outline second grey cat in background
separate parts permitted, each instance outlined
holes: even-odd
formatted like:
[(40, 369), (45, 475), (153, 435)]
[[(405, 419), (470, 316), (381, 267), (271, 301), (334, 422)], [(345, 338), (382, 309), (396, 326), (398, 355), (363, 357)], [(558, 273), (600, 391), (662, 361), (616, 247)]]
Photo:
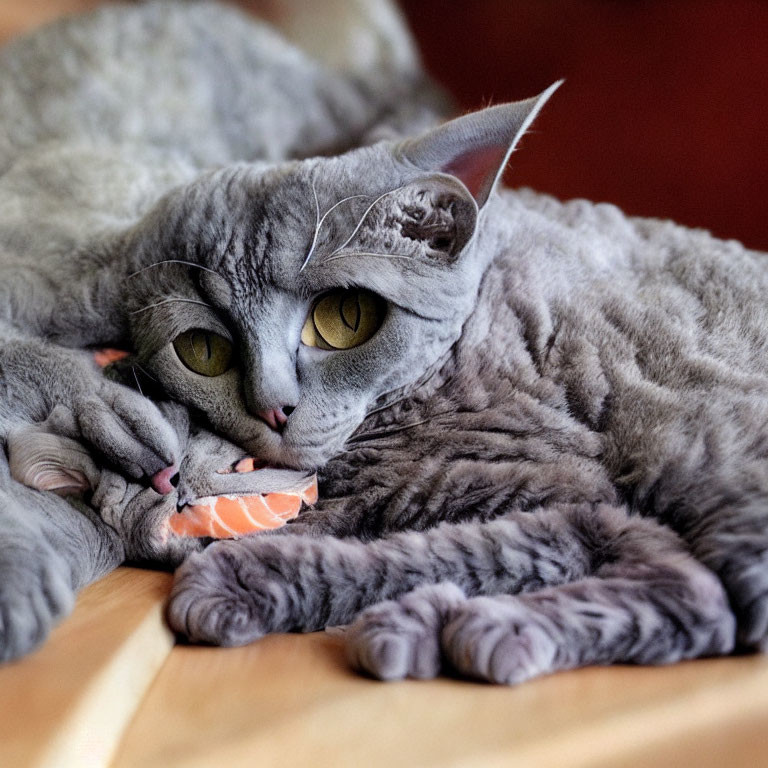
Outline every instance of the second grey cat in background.
[[(50, 479), (44, 490), (30, 491), (17, 481), (37, 476), (34, 454), (21, 443), (40, 426), (69, 448), (86, 447), (100, 471), (116, 470), (135, 482), (146, 478), (170, 503), (176, 494), (171, 481), (186, 450), (178, 431), (151, 402), (129, 388), (102, 377), (87, 346), (131, 347), (130, 326), (144, 311), (128, 298), (143, 281), (162, 286), (165, 277), (141, 270), (158, 262), (190, 260), (182, 250), (158, 250), (142, 233), (172, 230), (179, 222), (164, 218), (164, 201), (177, 187), (207, 182), (220, 167), (265, 167), (267, 163), (336, 151), (431, 122), (444, 101), (424, 76), (408, 35), (395, 9), (384, 0), (309, 5), (289, 0), (268, 3), (297, 42), (302, 43), (302, 24), (313, 18), (312, 33), (327, 22), (337, 31), (330, 48), (307, 55), (264, 23), (221, 3), (160, 1), (104, 6), (91, 14), (65, 19), (0, 48), (0, 439), (6, 452), (0, 452), (0, 660), (21, 655), (43, 640), (55, 619), (68, 611), (76, 589), (116, 565), (125, 550), (162, 559), (169, 553), (139, 540), (147, 528), (115, 525), (126, 540), (120, 540), (97, 516), (79, 513), (51, 491), (67, 478)], [(218, 204), (214, 198), (204, 205), (215, 230)], [(9, 468), (5, 454), (14, 438), (19, 449)], [(231, 190), (224, 182), (215, 193), (221, 203)]]

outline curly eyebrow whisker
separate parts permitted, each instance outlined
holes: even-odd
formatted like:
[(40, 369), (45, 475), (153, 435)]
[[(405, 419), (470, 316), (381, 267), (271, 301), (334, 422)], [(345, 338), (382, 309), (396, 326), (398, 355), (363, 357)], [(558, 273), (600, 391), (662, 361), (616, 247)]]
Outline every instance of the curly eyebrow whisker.
[(338, 201), (325, 212), (321, 217), (315, 185), (313, 179), (311, 185), (315, 203), (316, 213), (316, 223), (312, 241), (309, 250), (301, 267), (299, 272), (303, 271), (311, 259), (314, 253), (322, 226), (328, 216), (337, 208), (344, 203), (354, 199), (369, 198), (371, 196), (362, 194), (354, 195), (349, 196)]
[(316, 190), (314, 176), (311, 181), (311, 188), (313, 195), (315, 206), (315, 214), (316, 218), (315, 229), (309, 251), (299, 271), (300, 273), (305, 268), (311, 257), (315, 248), (319, 233), (320, 218), (320, 212), (319, 203)]
[(344, 249), (352, 240), (361, 228), (367, 217), (376, 205), (376, 204), (389, 195), (393, 194), (400, 191), (408, 185), (401, 185), (401, 186), (383, 193), (374, 200), (365, 211), (352, 232), (342, 245), (336, 248), (329, 256), (333, 256)]

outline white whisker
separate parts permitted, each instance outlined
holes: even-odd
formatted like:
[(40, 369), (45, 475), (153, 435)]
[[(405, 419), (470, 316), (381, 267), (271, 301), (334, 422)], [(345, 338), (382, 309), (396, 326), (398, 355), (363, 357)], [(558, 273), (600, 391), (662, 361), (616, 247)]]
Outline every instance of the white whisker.
[(370, 196), (361, 194), (349, 196), (338, 201), (320, 217), (319, 214), (319, 204), (313, 180), (312, 187), (316, 208), (316, 225), (311, 245), (306, 257), (299, 271), (302, 272), (310, 261), (314, 253), (322, 226), (328, 216), (338, 207), (344, 203), (354, 199), (369, 198)]
[(222, 277), (216, 271), (205, 266), (188, 261), (176, 259), (166, 259), (146, 266), (126, 276), (130, 279), (142, 273), (147, 270), (163, 265), (172, 263), (185, 265), (198, 268), (211, 273), (219, 277)]
[(393, 194), (403, 189), (406, 185), (401, 185), (400, 187), (386, 192), (382, 194), (373, 201), (363, 214), (357, 225), (344, 243), (333, 251), (330, 255), (332, 256), (341, 251), (349, 244), (358, 232), (365, 220), (376, 204), (389, 195)]
[(142, 396), (143, 396), (143, 392), (137, 375), (136, 372), (136, 368), (133, 364), (131, 367), (133, 375), (139, 391)]
[(322, 266), (329, 262), (340, 259), (351, 257), (370, 257), (388, 259), (403, 259), (412, 260), (414, 256), (405, 254), (396, 254), (369, 252), (352, 251), (354, 252), (341, 253), (337, 253), (326, 258), (319, 262), (317, 266)]
[(398, 404), (411, 398), (412, 396), (411, 394), (407, 394), (403, 396), (390, 402), (388, 402), (378, 407), (371, 410), (366, 413), (366, 419), (373, 415), (389, 409)]
[(312, 178), (311, 185), (315, 205), (316, 219), (315, 227), (313, 237), (310, 248), (300, 269), (299, 272), (303, 271), (309, 261), (310, 260), (315, 248), (319, 234), (320, 220), (321, 220), (320, 213), (319, 203), (316, 190), (314, 178)]
[(169, 298), (130, 312), (131, 315), (140, 313), (159, 306), (174, 302), (180, 302), (196, 304), (210, 308), (211, 305), (205, 302), (193, 299), (179, 298)]
[(430, 422), (431, 418), (408, 424), (399, 426), (395, 426), (391, 428), (387, 427), (367, 432), (354, 435), (349, 438), (346, 444), (348, 445), (371, 439), (381, 438), (385, 438), (397, 433), (409, 430)]
[(146, 370), (140, 363), (136, 362), (135, 361), (134, 366), (140, 370), (141, 370), (144, 375), (156, 382), (159, 383), (157, 379)]

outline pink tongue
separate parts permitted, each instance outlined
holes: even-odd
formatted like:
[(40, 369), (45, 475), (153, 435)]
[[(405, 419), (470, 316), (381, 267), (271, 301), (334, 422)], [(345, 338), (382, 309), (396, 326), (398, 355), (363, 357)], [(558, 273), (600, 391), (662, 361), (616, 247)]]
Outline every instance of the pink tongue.
[(157, 472), (151, 479), (151, 485), (156, 492), (162, 495), (166, 495), (172, 493), (174, 489), (171, 480), (178, 472), (178, 467), (174, 464)]

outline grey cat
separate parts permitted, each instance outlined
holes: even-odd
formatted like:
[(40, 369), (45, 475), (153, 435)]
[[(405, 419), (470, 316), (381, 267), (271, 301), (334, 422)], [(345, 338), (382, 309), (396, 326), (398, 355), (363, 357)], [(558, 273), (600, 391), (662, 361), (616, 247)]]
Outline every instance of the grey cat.
[(272, 631), (307, 630), (354, 621), (348, 637), (354, 663), (379, 677), (432, 676), (446, 663), (469, 675), (512, 683), (546, 672), (591, 663), (662, 663), (763, 645), (766, 633), (763, 500), (766, 367), (765, 256), (667, 222), (627, 218), (612, 206), (559, 202), (530, 192), (494, 192), (509, 154), (550, 93), (537, 98), (465, 116), (409, 140), (381, 143), (344, 154), (271, 167), (237, 166), (174, 191), (134, 234), (132, 263), (172, 252), (191, 264), (164, 263), (142, 271), (132, 283), (131, 333), (140, 364), (164, 392), (205, 417), (213, 429), (271, 463), (322, 468), (321, 502), (277, 535), (214, 544), (181, 565), (169, 608), (171, 625), (194, 640), (239, 645)]
[[(74, 591), (129, 555), (174, 564), (195, 543), (160, 544), (135, 511), (120, 523), (104, 478), (126, 476), (125, 504), (139, 494), (149, 508), (175, 506), (185, 486), (186, 430), (165, 418), (161, 409), (132, 389), (100, 374), (89, 347), (130, 346), (133, 321), (152, 316), (131, 294), (145, 283), (175, 291), (176, 274), (141, 270), (157, 261), (183, 261), (184, 253), (160, 250), (159, 238), (171, 235), (197, 193), (220, 179), (215, 198), (204, 204), (211, 234), (217, 229), (217, 212), (231, 193), (226, 176), (288, 158), (333, 152), (432, 122), (446, 101), (424, 76), (400, 17), (385, 0), (359, 0), (303, 10), (318, 27), (328, 13), (339, 32), (326, 59), (304, 53), (270, 27), (220, 3), (164, 1), (103, 7), (91, 14), (62, 21), (0, 48), (0, 439), (10, 458), (0, 452), (0, 659), (14, 658), (36, 646), (72, 604)], [(295, 1), (272, 2), (288, 33), (302, 43)], [(80, 512), (56, 494), (93, 492), (101, 518), (79, 504)], [(241, 449), (221, 441), (212, 461)], [(178, 275), (180, 291), (199, 276), (185, 269)], [(66, 472), (50, 452), (76, 465)], [(151, 332), (167, 333), (163, 320)], [(137, 483), (153, 485), (143, 496)]]
[[(214, 233), (204, 207), (225, 181), (221, 176), (191, 190), (162, 217), (175, 223), (156, 240), (153, 252), (181, 252), (205, 271), (167, 265), (164, 286), (145, 284), (137, 330), (142, 363), (173, 397), (206, 413), (214, 429), (273, 463), (322, 467), (321, 502), (278, 535), (214, 544), (181, 565), (168, 611), (172, 626), (194, 640), (231, 645), (249, 642), (270, 631), (311, 630), (352, 621), (349, 652), (356, 665), (382, 678), (434, 676), (446, 664), (474, 677), (510, 683), (558, 669), (616, 662), (661, 663), (764, 646), (768, 627), (766, 514), (768, 394), (768, 266), (763, 255), (670, 222), (628, 218), (611, 205), (558, 201), (529, 192), (494, 191), (509, 154), (553, 89), (534, 100), (488, 108), (403, 142), (385, 142), (342, 155), (263, 170), (246, 167), (226, 173), (231, 196), (222, 202)], [(201, 377), (188, 350), (190, 332), (218, 359), (222, 347), (233, 354)], [(174, 296), (197, 302), (190, 311), (179, 303), (159, 303), (173, 285)], [(268, 430), (253, 414), (272, 413)]]

